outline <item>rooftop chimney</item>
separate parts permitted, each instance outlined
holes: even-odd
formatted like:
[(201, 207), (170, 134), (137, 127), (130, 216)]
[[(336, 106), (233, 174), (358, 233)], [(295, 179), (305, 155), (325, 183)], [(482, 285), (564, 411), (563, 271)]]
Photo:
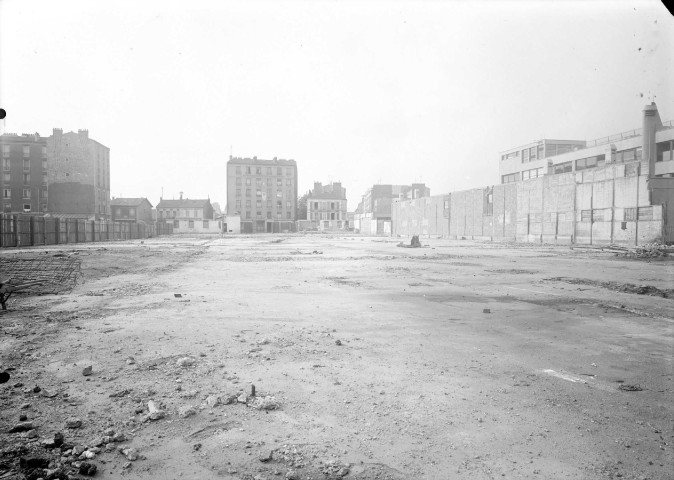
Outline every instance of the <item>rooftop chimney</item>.
[(654, 176), (655, 164), (657, 155), (657, 151), (655, 139), (656, 131), (663, 126), (655, 102), (650, 103), (652, 104), (644, 106), (643, 115), (643, 128), (642, 143), (643, 161), (648, 163), (649, 173), (649, 177)]

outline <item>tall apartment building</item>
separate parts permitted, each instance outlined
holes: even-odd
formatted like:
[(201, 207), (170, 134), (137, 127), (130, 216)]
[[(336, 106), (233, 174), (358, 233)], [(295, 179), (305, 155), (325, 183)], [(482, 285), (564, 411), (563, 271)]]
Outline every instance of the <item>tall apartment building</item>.
[(55, 128), (52, 135), (47, 142), (49, 194), (48, 207), (49, 213), (75, 215), (95, 219), (107, 220), (111, 219), (110, 198), (110, 149), (89, 137), (88, 130), (81, 130), (65, 133), (60, 129)]
[(642, 160), (647, 161), (646, 151), (653, 164), (653, 177), (663, 177), (674, 176), (674, 130), (672, 121), (662, 123), (656, 105), (653, 103), (644, 107), (642, 128), (619, 133), (591, 141), (567, 140), (542, 140), (504, 151), (500, 153), (499, 171), (502, 184), (511, 183), (544, 175), (575, 172), (611, 164), (619, 164)]
[(297, 202), (298, 182), (297, 166), (295, 160), (285, 160), (281, 159), (263, 160), (256, 157), (250, 158), (230, 157), (227, 166), (227, 216), (241, 216), (241, 233), (258, 233), (265, 232), (272, 233), (295, 230), (295, 221), (297, 217)]
[(324, 186), (319, 182), (315, 182), (313, 190), (308, 193), (307, 200), (307, 220), (314, 224), (320, 231), (348, 229), (346, 189), (342, 186), (341, 182), (335, 182)]
[(37, 133), (19, 135), (7, 133), (0, 136), (0, 144), (2, 168), (0, 174), (0, 213), (44, 213), (47, 209), (48, 196), (47, 169), (47, 139)]

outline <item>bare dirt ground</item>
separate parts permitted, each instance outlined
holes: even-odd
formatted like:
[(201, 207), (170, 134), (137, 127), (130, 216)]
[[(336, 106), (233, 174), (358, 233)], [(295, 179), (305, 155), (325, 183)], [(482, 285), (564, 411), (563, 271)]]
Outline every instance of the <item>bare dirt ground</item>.
[(165, 237), (153, 240), (2, 251), (1, 256), (64, 253), (81, 257), (82, 280), (69, 295), (14, 296), (1, 316), (0, 368), (12, 376), (0, 389), (0, 478), (76, 478), (97, 468), (95, 478), (296, 479), (481, 479), (514, 478), (575, 479), (674, 479), (674, 263), (671, 259), (637, 260), (563, 247), (505, 245), (421, 239), (426, 248), (396, 248), (397, 240), (356, 237), (263, 236), (210, 238)]

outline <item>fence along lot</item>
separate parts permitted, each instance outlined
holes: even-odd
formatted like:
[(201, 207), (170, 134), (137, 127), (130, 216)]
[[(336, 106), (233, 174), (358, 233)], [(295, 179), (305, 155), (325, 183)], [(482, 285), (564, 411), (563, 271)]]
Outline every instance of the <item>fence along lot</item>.
[(150, 238), (174, 233), (172, 225), (100, 221), (93, 221), (81, 219), (66, 219), (33, 215), (9, 214), (0, 214), (0, 247), (16, 247), (91, 242)]

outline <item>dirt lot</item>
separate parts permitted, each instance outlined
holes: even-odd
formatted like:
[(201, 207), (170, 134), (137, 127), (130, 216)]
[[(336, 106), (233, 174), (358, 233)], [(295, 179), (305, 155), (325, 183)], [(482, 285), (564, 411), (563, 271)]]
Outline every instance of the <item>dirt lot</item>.
[[(424, 249), (397, 248), (394, 239), (266, 235), (219, 239), (168, 237), (151, 240), (0, 252), (0, 256), (79, 255), (82, 279), (69, 295), (14, 296), (1, 320), (0, 365), (12, 378), (0, 386), (0, 478), (61, 478), (96, 465), (95, 478), (346, 479), (474, 479), (517, 478), (570, 479), (674, 479), (674, 263), (671, 259), (637, 260), (565, 247), (520, 246), (422, 239)], [(19, 423), (25, 431), (7, 433)]]

